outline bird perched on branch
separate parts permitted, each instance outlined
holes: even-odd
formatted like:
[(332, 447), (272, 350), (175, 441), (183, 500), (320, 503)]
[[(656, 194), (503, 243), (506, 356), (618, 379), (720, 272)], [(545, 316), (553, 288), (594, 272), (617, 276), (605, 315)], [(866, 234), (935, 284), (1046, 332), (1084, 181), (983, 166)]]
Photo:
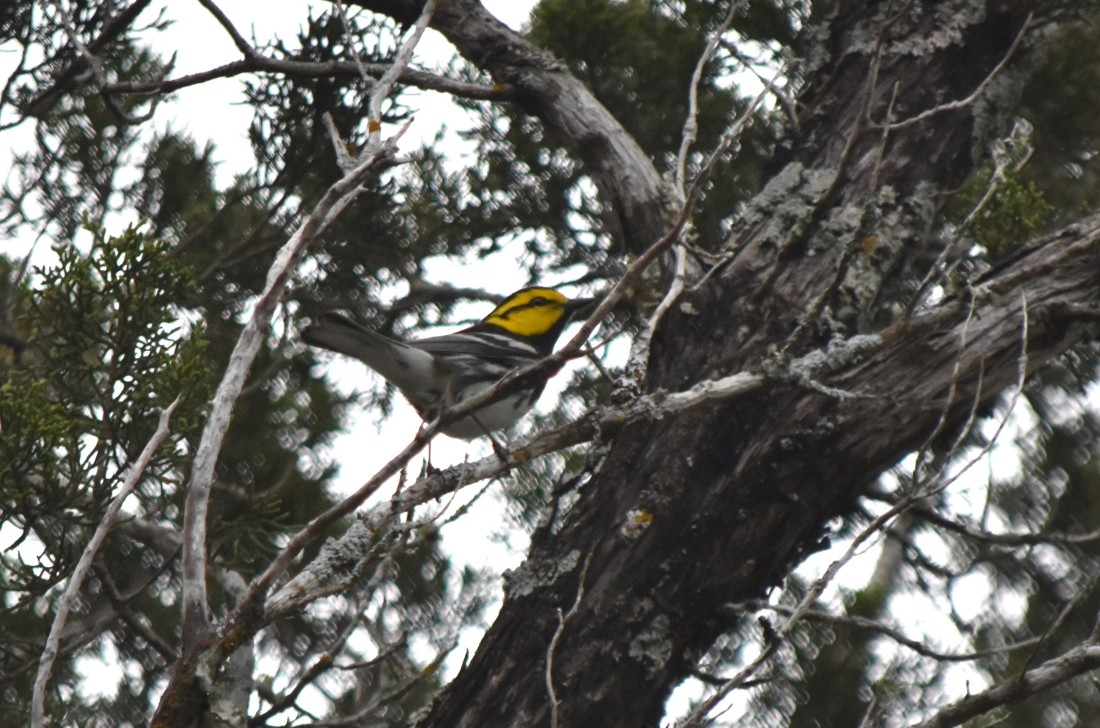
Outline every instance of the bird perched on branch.
[[(426, 422), (435, 418), (443, 407), (452, 406), (487, 389), (510, 372), (548, 356), (568, 322), (591, 311), (596, 298), (570, 299), (552, 288), (530, 286), (510, 295), (479, 323), (451, 334), (402, 342), (370, 330), (337, 313), (328, 313), (302, 331), (302, 339), (308, 344), (357, 358), (398, 388)], [(550, 375), (541, 375), (522, 383), (521, 388), (476, 410), (473, 414), (443, 427), (443, 433), (466, 441), (509, 426), (531, 409), (545, 387)]]

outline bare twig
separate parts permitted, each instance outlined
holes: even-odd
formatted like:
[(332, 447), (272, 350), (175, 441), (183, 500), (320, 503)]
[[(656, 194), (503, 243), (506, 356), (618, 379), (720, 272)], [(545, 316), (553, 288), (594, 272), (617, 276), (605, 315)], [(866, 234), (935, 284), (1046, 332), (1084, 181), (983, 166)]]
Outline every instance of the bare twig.
[(322, 116), (322, 121), (329, 135), (338, 167), (345, 172), (356, 166), (356, 160), (351, 147), (345, 140), (337, 128), (331, 113), (327, 111)]
[[(751, 119), (753, 114), (763, 101), (769, 91), (766, 86), (753, 100), (746, 111), (727, 129), (719, 148), (724, 152), (734, 138), (738, 137)], [(702, 287), (705, 283), (735, 256), (736, 251), (732, 252), (728, 251), (713, 263), (707, 273), (692, 285), (692, 290), (696, 290)], [(785, 66), (778, 69), (772, 79), (773, 83), (778, 80), (786, 70)], [(704, 171), (714, 166), (715, 156), (712, 152), (712, 157), (704, 167)]]
[(410, 675), (400, 682), (376, 697), (368, 704), (351, 714), (326, 720), (320, 720), (309, 724), (310, 728), (340, 728), (344, 726), (354, 726), (371, 725), (367, 718), (384, 713), (384, 705), (400, 704), (400, 700), (424, 681), (426, 677), (437, 673), (443, 661), (453, 648), (439, 652), (432, 661), (414, 674)]
[(651, 315), (646, 326), (634, 339), (624, 372), (625, 381), (631, 383), (642, 381), (648, 361), (652, 338), (659, 323), (683, 292), (686, 275), (686, 253), (683, 245), (678, 244), (674, 246), (675, 263), (672, 278), (664, 296)]
[(333, 0), (343, 27), (348, 49), (350, 50), (355, 64), (361, 78), (365, 84), (370, 85), (371, 79), (367, 72), (362, 58), (357, 50), (356, 38), (352, 31), (352, 26), (346, 12), (344, 4), (341, 0)]
[(254, 58), (256, 55), (256, 50), (240, 33), (218, 5), (211, 0), (197, 0), (208, 12), (210, 12), (231, 38), (237, 48), (245, 58)]
[(410, 34), (397, 53), (389, 69), (382, 75), (371, 95), (369, 102), (369, 139), (376, 144), (381, 137), (381, 108), (384, 101), (391, 93), (401, 73), (410, 64), (414, 51), (429, 23), (437, 5), (437, 0), (426, 0), (419, 17)]
[(586, 558), (579, 574), (577, 590), (574, 601), (569, 611), (563, 614), (559, 606), (557, 611), (558, 623), (547, 649), (545, 680), (551, 708), (551, 728), (559, 728), (559, 713), (560, 701), (557, 696), (553, 680), (553, 663), (556, 650), (567, 624), (578, 612), (584, 596), (584, 585), (592, 557), (590, 553)]
[(35, 728), (45, 726), (45, 699), (47, 687), (53, 664), (58, 654), (60, 641), (71, 607), (83, 584), (84, 579), (98, 551), (114, 524), (124, 502), (139, 482), (157, 449), (169, 434), (169, 421), (180, 400), (179, 396), (167, 407), (161, 411), (157, 427), (137, 459), (85, 548), (58, 602), (53, 621), (41, 656), (32, 694), (31, 725)]
[(937, 713), (931, 718), (918, 724), (914, 724), (914, 728), (951, 728), (994, 709), (1050, 689), (1073, 678), (1100, 667), (1100, 646), (1094, 642), (1087, 642), (1020, 674), (1001, 681), (981, 692), (969, 695)]
[(698, 126), (697, 122), (698, 110), (698, 89), (705, 66), (711, 59), (722, 36), (729, 28), (738, 9), (739, 3), (735, 0), (731, 0), (729, 11), (721, 24), (715, 31), (708, 41), (696, 64), (689, 86), (688, 109), (681, 136), (681, 143), (677, 157), (675, 173), (675, 187), (678, 198), (682, 202), (685, 197), (686, 164), (691, 147), (697, 138)]
[(88, 46), (80, 36), (73, 22), (71, 15), (61, 4), (60, 0), (51, 0), (48, 4), (53, 7), (57, 19), (77, 53), (87, 65), (87, 69), (75, 79), (79, 81), (83, 81), (90, 77), (102, 86), (104, 79), (102, 71), (102, 61), (90, 50)]
[[(73, 83), (85, 80), (80, 77), (87, 62), (81, 51), (78, 60), (51, 74), (53, 82), (49, 88), (38, 94), (30, 102), (20, 105), (25, 117), (41, 116), (47, 113), (52, 106)], [(100, 33), (96, 38), (86, 44), (77, 39), (91, 57), (110, 46), (112, 42), (128, 30), (133, 22), (150, 4), (152, 0), (133, 0), (104, 24)], [(53, 0), (53, 6), (63, 13), (58, 0)]]
[[(1017, 361), (1017, 381), (1007, 404), (1005, 412), (993, 434), (972, 458), (965, 463), (956, 473), (946, 480), (942, 480), (927, 495), (941, 492), (955, 482), (973, 466), (988, 454), (1009, 422), (1010, 416), (1023, 391), (1028, 369), (1028, 342), (1029, 320), (1028, 305), (1026, 292), (1021, 291), (1021, 351)], [(971, 423), (976, 418), (977, 398), (975, 396), (975, 404), (971, 411), (968, 426), (963, 428), (951, 449), (955, 450), (960, 446)], [(928, 496), (922, 494), (921, 499)]]
[[(617, 290), (625, 290), (624, 280), (632, 284), (635, 279), (653, 260), (641, 260), (653, 253), (653, 259), (670, 245), (678, 241), (684, 228), (688, 225), (697, 199), (703, 187), (717, 163), (727, 152), (740, 135), (765, 97), (766, 88), (756, 96), (744, 113), (729, 126), (681, 201), (680, 211), (671, 231), (658, 241), (638, 260), (632, 265), (608, 295), (609, 300)], [(651, 317), (646, 328), (635, 338), (626, 368), (626, 379), (640, 379), (647, 362), (651, 341), (657, 325), (682, 292), (686, 277), (685, 261), (681, 252), (676, 259), (676, 267), (670, 287)], [(606, 299), (589, 320), (601, 320), (607, 314), (600, 312), (607, 303)], [(709, 275), (709, 273), (692, 286), (697, 289)], [(715, 265), (710, 272), (717, 270)], [(782, 69), (776, 73), (777, 78)]]
[[(54, 8), (58, 20), (78, 54), (87, 65), (87, 70), (75, 76), (74, 81), (81, 82), (91, 79), (97, 90), (101, 91), (107, 84), (107, 78), (104, 71), (103, 62), (84, 41), (79, 35), (70, 15), (62, 6), (60, 0), (52, 0), (50, 3)], [(104, 94), (104, 100), (111, 111), (125, 123), (135, 125), (150, 119), (155, 110), (155, 100), (152, 108), (145, 114), (141, 116), (134, 116), (127, 113), (119, 106), (111, 96)]]
[(759, 72), (756, 68), (757, 62), (743, 54), (734, 42), (722, 39), (719, 44), (759, 80), (773, 96), (786, 113), (787, 117), (796, 129), (799, 125), (799, 118), (795, 101), (779, 86), (774, 77), (770, 78)]
[[(946, 652), (933, 649), (921, 641), (908, 637), (896, 628), (879, 621), (862, 617), (829, 614), (812, 608), (802, 613), (805, 620), (870, 631), (888, 638), (898, 644), (920, 655), (944, 662), (967, 662), (1034, 648), (1063, 624), (1073, 610), (1092, 593), (1092, 589), (1082, 589), (1074, 598), (1064, 604), (1060, 611), (1053, 618), (1049, 627), (1041, 634), (1013, 643), (993, 648), (968, 652)], [(729, 605), (727, 611), (732, 615), (752, 611), (770, 611), (789, 616), (793, 615), (795, 607), (771, 604), (761, 599)]]
[(294, 706), (300, 694), (323, 674), (337, 666), (334, 661), (334, 657), (332, 651), (326, 651), (315, 659), (312, 665), (306, 669), (292, 688), (281, 695), (271, 697), (271, 706), (255, 717), (255, 725), (267, 725), (270, 719)]
[[(913, 515), (937, 527), (975, 541), (997, 546), (1014, 547), (1035, 545), (1044, 543), (1067, 544), (1089, 544), (1100, 541), (1100, 528), (1080, 533), (1046, 532), (996, 533), (964, 524), (944, 516), (932, 509), (917, 506), (910, 510)], [(884, 494), (873, 494), (867, 497), (886, 502), (896, 502)]]
[[(232, 62), (210, 69), (174, 78), (156, 80), (107, 83), (101, 90), (106, 94), (165, 94), (218, 79), (259, 72), (274, 73), (306, 78), (359, 75), (358, 64), (348, 61), (335, 61), (314, 62), (254, 55), (248, 58)], [(404, 68), (398, 78), (399, 83), (427, 90), (439, 91), (463, 98), (479, 100), (506, 100), (512, 92), (505, 87), (489, 86), (464, 82), (416, 69)], [(371, 77), (380, 77), (392, 66), (381, 63), (364, 63), (363, 67)]]
[[(970, 326), (973, 321), (977, 303), (977, 297), (970, 298), (967, 314), (960, 336), (959, 355), (955, 360), (944, 407), (940, 410), (940, 416), (928, 437), (924, 441), (918, 450), (913, 469), (912, 483), (921, 483), (924, 462), (931, 450), (933, 444), (947, 426), (950, 408), (955, 399), (962, 365), (962, 355), (969, 344), (969, 332)], [(960, 436), (969, 431), (969, 426), (961, 429)]]
[(876, 126), (892, 130), (900, 129), (920, 122), (941, 113), (966, 107), (973, 103), (990, 84), (1001, 72), (1014, 55), (1030, 27), (1033, 14), (1029, 13), (1011, 45), (1004, 56), (975, 89), (972, 93), (962, 99), (938, 105), (901, 121), (892, 121), (888, 118), (881, 124)]
[[(688, 195), (685, 188), (687, 160), (691, 147), (697, 139), (698, 89), (704, 68), (711, 58), (723, 34), (728, 30), (738, 9), (738, 2), (733, 1), (725, 18), (710, 38), (698, 60), (689, 86), (688, 109), (681, 136), (681, 145), (677, 156), (674, 180), (674, 187), (678, 202), (688, 210)], [(685, 253), (682, 245), (676, 245), (675, 250), (675, 269), (669, 287), (661, 301), (652, 314), (645, 330), (635, 339), (627, 368), (627, 379), (638, 378), (644, 367), (653, 333), (661, 320), (683, 291), (686, 278), (686, 266)], [(756, 99), (723, 136), (718, 146), (712, 153), (694, 185), (699, 187), (700, 179), (705, 180), (717, 160), (732, 144), (764, 97), (759, 94)]]
[(865, 711), (862, 719), (858, 728), (867, 728), (872, 725), (871, 721), (877, 707), (878, 697), (878, 693), (873, 693)]
[(102, 559), (98, 558), (93, 563), (93, 569), (109, 600), (121, 619), (138, 635), (157, 651), (167, 663), (176, 658), (176, 648), (141, 618), (145, 615), (136, 615), (129, 602), (145, 594), (153, 580), (160, 577), (166, 566), (156, 570), (136, 588), (126, 595), (122, 594)]
[[(998, 141), (994, 146), (992, 154), (993, 166), (985, 192), (963, 220), (951, 233), (950, 237), (911, 297), (906, 309), (906, 314), (911, 314), (924, 298), (930, 286), (948, 273), (952, 267), (945, 268), (946, 261), (954, 255), (960, 254), (965, 242), (963, 235), (979, 216), (1007, 180), (1009, 172), (1015, 171), (1021, 168), (1030, 154), (1029, 138), (1031, 131), (1030, 125), (1021, 120), (1014, 127), (1010, 136), (1006, 139)], [(1021, 145), (1029, 151), (1022, 159), (1015, 158)]]

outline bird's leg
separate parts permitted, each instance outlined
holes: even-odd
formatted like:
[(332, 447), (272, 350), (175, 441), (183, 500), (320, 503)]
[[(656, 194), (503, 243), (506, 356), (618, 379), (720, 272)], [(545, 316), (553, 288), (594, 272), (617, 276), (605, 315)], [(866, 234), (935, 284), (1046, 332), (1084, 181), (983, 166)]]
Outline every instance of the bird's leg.
[(430, 475), (440, 471), (432, 465), (432, 439), (427, 444), (427, 457), (424, 468), (425, 475)]
[(504, 466), (506, 475), (510, 470), (510, 451), (505, 445), (497, 440), (475, 415), (471, 414), (470, 416), (482, 430), (491, 443), (495, 454)]
[[(433, 438), (429, 439), (426, 445), (427, 455), (421, 470), (420, 477), (424, 477), (439, 471), (432, 464), (432, 455), (431, 451)], [(438, 414), (430, 420), (425, 418), (418, 429), (418, 435), (429, 425), (438, 419)]]
[[(428, 412), (431, 418), (424, 417), (424, 423), (422, 427), (433, 423), (437, 423), (443, 413), (455, 404), (453, 393), (453, 380), (448, 380), (437, 409)], [(440, 471), (432, 466), (431, 457), (431, 451), (432, 439), (427, 442), (427, 462), (425, 466), (425, 471), (429, 475)]]

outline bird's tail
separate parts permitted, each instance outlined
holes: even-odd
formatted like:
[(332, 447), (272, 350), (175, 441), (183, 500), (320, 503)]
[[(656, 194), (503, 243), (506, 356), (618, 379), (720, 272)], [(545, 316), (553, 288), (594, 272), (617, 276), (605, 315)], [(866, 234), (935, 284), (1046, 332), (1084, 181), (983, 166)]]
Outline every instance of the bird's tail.
[(422, 404), (424, 383), (436, 378), (434, 357), (429, 353), (365, 328), (339, 313), (331, 312), (324, 315), (301, 331), (301, 338), (308, 344), (326, 349), (358, 359), (398, 387), (416, 405)]

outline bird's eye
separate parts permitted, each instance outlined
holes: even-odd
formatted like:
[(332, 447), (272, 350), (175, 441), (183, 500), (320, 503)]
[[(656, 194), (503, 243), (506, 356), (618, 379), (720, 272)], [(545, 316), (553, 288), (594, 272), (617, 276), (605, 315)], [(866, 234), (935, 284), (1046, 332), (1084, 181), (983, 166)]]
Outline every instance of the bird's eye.
[(547, 305), (551, 302), (549, 300), (541, 296), (537, 296), (530, 301), (530, 305), (535, 306), (542, 306)]

